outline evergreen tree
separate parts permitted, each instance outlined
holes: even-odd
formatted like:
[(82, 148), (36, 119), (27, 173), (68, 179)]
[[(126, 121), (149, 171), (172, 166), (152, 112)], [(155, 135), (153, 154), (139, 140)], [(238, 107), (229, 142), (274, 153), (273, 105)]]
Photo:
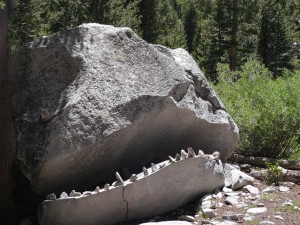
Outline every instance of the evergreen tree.
[(165, 45), (172, 48), (185, 47), (185, 35), (183, 26), (182, 22), (178, 17), (178, 15), (172, 5), (170, 0), (142, 0), (140, 4), (140, 12), (142, 17), (142, 21), (141, 26), (143, 34), (143, 39), (149, 42), (159, 44)]
[(108, 24), (120, 27), (121, 26), (126, 26), (132, 28), (136, 33), (141, 34), (141, 30), (140, 27), (141, 21), (139, 13), (139, 6), (140, 0), (125, 1), (123, 0), (101, 0), (103, 1), (96, 0), (92, 0), (90, 6), (90, 10), (91, 14), (89, 18), (89, 21), (95, 22), (103, 24)]
[(45, 35), (47, 33), (48, 29), (44, 32), (42, 31), (43, 27), (43, 22), (41, 18), (42, 10), (42, 0), (14, 0), (14, 11), (11, 17), (10, 34), (10, 40), (11, 50), (15, 50), (17, 46), (30, 41), (39, 36)]
[(278, 2), (274, 0), (266, 0), (265, 4), (263, 5), (262, 12), (261, 28), (260, 32), (259, 47), (259, 54), (262, 61), (273, 74), (275, 78), (280, 75), (281, 75), (284, 68), (291, 69), (293, 56), (292, 51), (292, 41), (288, 35), (287, 28), (284, 19), (282, 5)]
[(184, 18), (184, 27), (186, 35), (186, 38), (187, 48), (190, 53), (193, 51), (194, 47), (193, 45), (195, 36), (197, 31), (197, 22), (198, 18), (196, 4), (194, 0), (189, 0), (187, 3), (187, 7)]

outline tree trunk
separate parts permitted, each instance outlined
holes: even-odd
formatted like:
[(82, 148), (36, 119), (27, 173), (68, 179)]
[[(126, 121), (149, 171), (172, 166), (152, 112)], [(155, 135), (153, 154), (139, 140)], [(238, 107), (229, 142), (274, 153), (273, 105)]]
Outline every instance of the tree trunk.
[(238, 0), (232, 0), (232, 23), (231, 36), (231, 40), (230, 59), (230, 68), (233, 72), (234, 71), (236, 70), (237, 62), (236, 64), (237, 56), (237, 39), (238, 21), (238, 10), (237, 3), (238, 5)]
[(6, 82), (7, 76), (8, 43), (8, 12), (7, 5), (8, 1), (6, 0), (4, 9), (0, 10), (0, 224), (6, 225), (15, 224), (17, 219), (15, 214), (10, 179), (11, 168), (15, 158), (16, 152), (16, 146), (15, 129), (14, 124), (9, 108), (9, 101), (7, 91), (7, 86)]

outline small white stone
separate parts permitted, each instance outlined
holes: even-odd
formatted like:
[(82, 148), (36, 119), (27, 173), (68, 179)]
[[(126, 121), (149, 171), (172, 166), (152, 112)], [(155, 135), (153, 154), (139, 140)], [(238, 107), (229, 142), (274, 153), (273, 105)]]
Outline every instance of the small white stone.
[(264, 189), (261, 191), (264, 193), (271, 193), (275, 191), (276, 190), (272, 187), (268, 187)]
[(276, 215), (273, 217), (279, 220), (284, 220), (284, 218), (278, 215)]
[(245, 185), (247, 186), (243, 187), (243, 191), (244, 190), (252, 194), (257, 195), (258, 195), (260, 191), (259, 190), (259, 189), (251, 185)]
[(240, 195), (240, 192), (227, 192), (226, 191), (225, 196), (236, 196)]
[(267, 208), (263, 207), (258, 207), (256, 208), (251, 208), (247, 210), (247, 213), (256, 214), (263, 213), (267, 211)]
[(300, 208), (298, 206), (294, 206), (294, 208), (293, 209), (297, 211), (300, 211)]
[(229, 205), (237, 205), (238, 203), (238, 196), (230, 196), (225, 199), (225, 203)]
[(204, 215), (208, 218), (212, 218), (216, 217), (216, 215), (213, 211), (212, 209), (204, 209), (202, 210)]
[(291, 189), (290, 188), (283, 186), (279, 186), (279, 191), (282, 192), (287, 192)]
[(226, 193), (231, 192), (232, 192), (234, 191), (230, 188), (224, 187), (222, 191)]
[(230, 221), (228, 221), (224, 220), (226, 221), (216, 223), (216, 225), (236, 225), (237, 223)]
[(206, 194), (208, 195), (203, 196), (201, 200), (204, 201), (211, 200), (212, 199), (212, 195), (210, 194)]
[(246, 215), (243, 219), (245, 220), (243, 221), (252, 221), (253, 219), (253, 217), (247, 216)]
[(291, 202), (286, 202), (282, 203), (282, 206), (293, 206), (293, 203)]
[(270, 221), (261, 221), (260, 224), (276, 224)]
[(203, 201), (201, 204), (201, 209), (208, 209), (212, 207), (212, 203), (211, 200), (205, 200), (207, 201)]
[(195, 218), (192, 216), (186, 215), (182, 215), (177, 218), (177, 219), (182, 221), (193, 222), (195, 221)]

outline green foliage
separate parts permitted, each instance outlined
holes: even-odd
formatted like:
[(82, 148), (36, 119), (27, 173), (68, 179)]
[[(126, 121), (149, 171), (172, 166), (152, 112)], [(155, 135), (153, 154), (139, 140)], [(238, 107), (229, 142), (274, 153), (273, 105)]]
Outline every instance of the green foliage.
[(287, 158), (300, 153), (300, 103), (298, 97), (300, 94), (300, 72), (296, 71), (293, 75), (289, 74), (289, 77), (276, 79), (276, 80), (271, 79), (272, 73), (257, 60), (250, 60), (243, 65), (239, 71), (234, 72), (230, 71), (228, 65), (218, 64), (219, 83), (215, 85), (215, 89), (223, 101), (228, 111), (233, 117), (237, 123), (240, 129), (240, 141), (238, 148), (244, 155), (257, 156), (262, 156), (274, 158)]
[(4, 8), (5, 4), (4, 0), (0, 0), (0, 10)]
[(277, 186), (279, 186), (279, 184), (282, 180), (284, 174), (283, 174), (282, 170), (279, 166), (279, 161), (275, 162), (277, 163), (272, 163), (266, 162), (265, 165), (267, 169), (267, 171), (265, 179), (267, 184), (270, 185), (274, 183)]
[(263, 6), (262, 11), (261, 27), (260, 32), (259, 49), (259, 53), (263, 63), (266, 65), (273, 74), (274, 77), (280, 76), (284, 68), (292, 69), (292, 61), (293, 57), (292, 46), (292, 41), (291, 36), (288, 35), (288, 30), (287, 21), (285, 21), (284, 12), (284, 4), (271, 0), (267, 0)]
[(184, 28), (182, 23), (178, 16), (177, 12), (173, 7), (172, 1), (168, 0), (142, 0), (140, 4), (140, 11), (142, 18), (141, 26), (143, 35), (142, 38), (149, 42), (157, 44), (161, 44), (172, 48), (185, 47), (186, 44)]

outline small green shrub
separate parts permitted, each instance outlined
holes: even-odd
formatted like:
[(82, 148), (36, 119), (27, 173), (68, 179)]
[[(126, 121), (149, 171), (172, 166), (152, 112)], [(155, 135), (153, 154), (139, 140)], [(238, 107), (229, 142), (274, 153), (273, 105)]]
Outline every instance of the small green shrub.
[(291, 72), (285, 71), (286, 76), (275, 80), (271, 79), (272, 75), (258, 60), (250, 60), (238, 71), (234, 72), (230, 71), (228, 64), (219, 64), (217, 69), (218, 73), (219, 81), (214, 87), (217, 93), (225, 105), (228, 112), (234, 119), (238, 125), (240, 130), (240, 142), (237, 149), (244, 155), (255, 156), (261, 156), (275, 158), (281, 158), (300, 157), (300, 103), (299, 99), (300, 93), (300, 71)]
[(275, 162), (277, 163), (272, 163), (266, 162), (265, 164), (267, 169), (266, 178), (266, 183), (270, 185), (274, 183), (277, 186), (279, 186), (279, 184), (282, 180), (284, 174), (279, 166), (279, 161)]

